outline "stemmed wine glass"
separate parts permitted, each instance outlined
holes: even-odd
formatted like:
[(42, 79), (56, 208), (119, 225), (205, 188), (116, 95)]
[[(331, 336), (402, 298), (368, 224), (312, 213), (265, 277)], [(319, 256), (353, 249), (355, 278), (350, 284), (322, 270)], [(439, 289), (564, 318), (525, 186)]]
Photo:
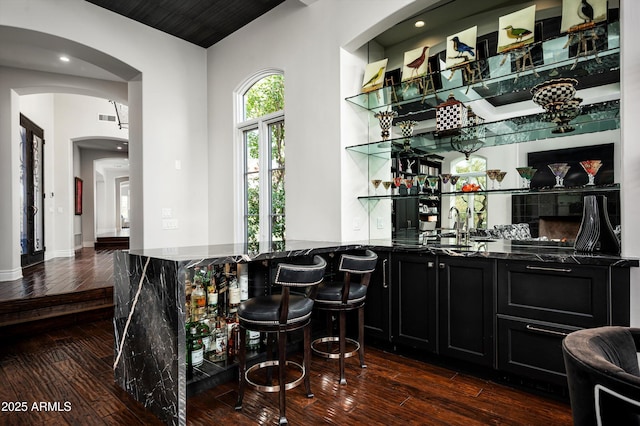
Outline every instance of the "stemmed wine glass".
[(500, 171), (499, 169), (488, 169), (490, 170), (486, 170), (487, 177), (491, 180), (491, 189), (495, 189), (495, 181), (497, 176)]
[(516, 169), (522, 179), (522, 187), (525, 188), (530, 188), (531, 179), (536, 172), (538, 170), (532, 167), (517, 167)]
[(552, 172), (556, 179), (556, 185), (553, 187), (564, 187), (563, 180), (567, 173), (570, 167), (567, 163), (553, 163), (548, 165), (548, 166)]
[(585, 185), (591, 186), (595, 185), (595, 176), (599, 170), (602, 165), (601, 160), (585, 160), (580, 162), (580, 164), (585, 171), (588, 175), (588, 183)]
[(389, 191), (390, 186), (391, 188), (392, 183), (391, 181), (383, 181), (382, 184), (388, 194)]
[(495, 180), (496, 178), (497, 184), (497, 189), (500, 189), (501, 187), (501, 183), (506, 175), (508, 173), (505, 171), (499, 171), (496, 175)]

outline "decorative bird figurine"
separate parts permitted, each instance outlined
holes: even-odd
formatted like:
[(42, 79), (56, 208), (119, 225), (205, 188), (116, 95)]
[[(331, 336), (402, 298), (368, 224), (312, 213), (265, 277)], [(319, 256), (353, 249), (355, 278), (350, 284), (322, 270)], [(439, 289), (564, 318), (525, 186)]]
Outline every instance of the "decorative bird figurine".
[(373, 85), (382, 75), (384, 71), (385, 67), (380, 67), (378, 71), (372, 76), (370, 80), (369, 80), (361, 87), (365, 88), (368, 86)]
[(426, 58), (426, 52), (429, 47), (424, 45), (421, 55), (410, 63), (406, 64), (406, 67), (408, 67), (412, 69), (411, 73), (411, 77), (412, 77), (417, 74), (419, 69), (423, 64)]
[(472, 56), (476, 56), (475, 55), (473, 51), (474, 48), (473, 48), (459, 40), (458, 36), (454, 36), (452, 39), (453, 45), (454, 50), (458, 52), (458, 55), (455, 57), (461, 57), (464, 53), (468, 53)]
[(593, 7), (586, 1), (588, 0), (581, 0), (581, 4), (578, 6), (578, 10), (577, 12), (579, 17), (584, 20), (585, 23), (590, 22), (593, 20), (594, 16), (594, 12)]
[(514, 29), (512, 25), (510, 25), (502, 29), (507, 32), (507, 37), (516, 40), (516, 42), (522, 41), (523, 38), (528, 36), (532, 34), (532, 31), (529, 30), (524, 28), (515, 28)]

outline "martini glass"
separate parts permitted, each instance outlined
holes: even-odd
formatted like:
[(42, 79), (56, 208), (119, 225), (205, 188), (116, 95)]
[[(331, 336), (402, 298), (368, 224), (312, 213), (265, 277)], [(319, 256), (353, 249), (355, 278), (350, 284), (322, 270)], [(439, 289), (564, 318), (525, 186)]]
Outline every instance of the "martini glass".
[(388, 194), (389, 191), (390, 186), (391, 188), (392, 183), (391, 181), (383, 181), (382, 184)]
[(428, 177), (427, 180), (430, 189), (433, 194), (435, 194), (439, 180), (439, 178), (437, 177)]
[(377, 195), (377, 190), (378, 188), (382, 182), (382, 180), (380, 179), (374, 179), (371, 181), (374, 187), (374, 195)]
[(538, 170), (532, 167), (517, 167), (516, 169), (522, 179), (522, 184), (523, 188), (530, 188), (531, 179), (536, 172)]
[(486, 170), (487, 177), (491, 180), (491, 189), (495, 189), (495, 181), (497, 176), (500, 171), (499, 169), (488, 169), (490, 170)]
[(459, 179), (459, 176), (457, 175), (452, 175), (450, 179), (450, 183), (452, 188), (452, 191), (455, 191), (456, 189), (456, 185)]
[(442, 187), (444, 190), (444, 185), (448, 183), (450, 180), (452, 175), (447, 173), (445, 174), (440, 174), (439, 176), (441, 180), (443, 185)]
[(400, 177), (394, 177), (393, 179), (393, 183), (395, 190), (396, 191), (394, 191), (396, 195), (399, 193), (399, 189), (402, 184), (402, 180), (404, 180)]
[(405, 178), (404, 181), (404, 183), (407, 189), (407, 194), (410, 195), (411, 191), (411, 189), (413, 186), (414, 179), (412, 178)]
[(426, 181), (426, 176), (424, 175), (419, 175), (417, 176), (418, 186), (418, 191), (421, 195), (423, 192), (423, 188)]
[(567, 173), (570, 167), (567, 163), (553, 163), (548, 165), (548, 166), (552, 172), (556, 179), (556, 185), (553, 187), (564, 187), (563, 180)]
[(597, 173), (602, 165), (601, 160), (586, 160), (580, 162), (580, 164), (588, 175), (588, 183), (585, 185), (591, 186), (595, 185), (594, 179)]
[(500, 189), (501, 187), (501, 183), (506, 175), (508, 173), (505, 171), (499, 171), (496, 175), (495, 180), (496, 178), (497, 184), (497, 189)]

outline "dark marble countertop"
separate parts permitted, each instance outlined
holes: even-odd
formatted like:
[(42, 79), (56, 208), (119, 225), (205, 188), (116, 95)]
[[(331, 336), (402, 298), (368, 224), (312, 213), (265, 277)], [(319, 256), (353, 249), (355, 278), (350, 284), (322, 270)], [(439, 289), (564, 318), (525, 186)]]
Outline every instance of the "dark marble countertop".
[(636, 267), (640, 265), (638, 259), (602, 254), (576, 253), (572, 246), (550, 243), (542, 244), (531, 241), (487, 240), (473, 240), (466, 244), (456, 244), (454, 239), (445, 238), (435, 241), (430, 241), (425, 244), (410, 241), (400, 242), (388, 240), (374, 240), (347, 242), (291, 240), (273, 245), (263, 244), (258, 248), (250, 248), (243, 244), (231, 244), (138, 250), (132, 249), (129, 253), (141, 256), (181, 262), (198, 262), (205, 261), (212, 264), (235, 263), (277, 259), (367, 248), (397, 252), (414, 252), (439, 255), (518, 260), (542, 262), (623, 267)]
[(640, 266), (638, 259), (597, 253), (577, 253), (571, 245), (549, 242), (497, 240), (484, 239), (472, 240), (465, 244), (456, 244), (455, 239), (444, 238), (437, 241), (431, 241), (424, 244), (409, 242), (398, 242), (390, 243), (384, 240), (370, 240), (370, 246), (374, 248), (385, 249), (397, 252), (418, 252), (441, 255), (529, 261), (542, 262), (551, 262), (581, 265), (596, 265), (622, 267), (636, 267)]

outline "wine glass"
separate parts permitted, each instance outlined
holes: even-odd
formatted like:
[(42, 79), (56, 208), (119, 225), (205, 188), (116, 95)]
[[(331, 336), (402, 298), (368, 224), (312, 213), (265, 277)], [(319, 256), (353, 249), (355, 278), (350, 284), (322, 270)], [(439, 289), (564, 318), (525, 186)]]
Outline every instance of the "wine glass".
[(588, 175), (588, 183), (585, 185), (591, 186), (595, 185), (594, 179), (597, 173), (602, 165), (601, 160), (585, 160), (580, 162), (580, 164), (585, 171)]
[(499, 171), (496, 175), (495, 180), (496, 178), (497, 184), (497, 189), (500, 189), (501, 187), (501, 183), (506, 175), (508, 173), (505, 171)]
[(497, 176), (500, 171), (499, 169), (488, 169), (490, 170), (486, 170), (487, 177), (491, 180), (491, 189), (495, 189), (495, 181)]
[(448, 173), (443, 173), (445, 174), (440, 174), (439, 176), (443, 185), (442, 186), (443, 190), (444, 189), (444, 185), (448, 183), (450, 180), (452, 175)]
[(453, 191), (457, 190), (456, 189), (456, 185), (460, 177), (461, 176), (455, 175), (451, 175), (450, 182), (452, 190)]
[(553, 163), (548, 165), (550, 169), (555, 177), (556, 181), (556, 185), (553, 187), (564, 187), (563, 180), (567, 173), (570, 167), (567, 163)]
[(532, 167), (517, 167), (516, 169), (522, 179), (522, 184), (523, 188), (530, 188), (531, 179), (536, 172), (538, 170)]
[(382, 182), (382, 180), (380, 179), (373, 179), (371, 181), (374, 187), (374, 195), (377, 195), (377, 190), (379, 186)]
[(392, 184), (392, 181), (383, 181), (382, 184), (385, 189), (387, 193), (387, 195)]

